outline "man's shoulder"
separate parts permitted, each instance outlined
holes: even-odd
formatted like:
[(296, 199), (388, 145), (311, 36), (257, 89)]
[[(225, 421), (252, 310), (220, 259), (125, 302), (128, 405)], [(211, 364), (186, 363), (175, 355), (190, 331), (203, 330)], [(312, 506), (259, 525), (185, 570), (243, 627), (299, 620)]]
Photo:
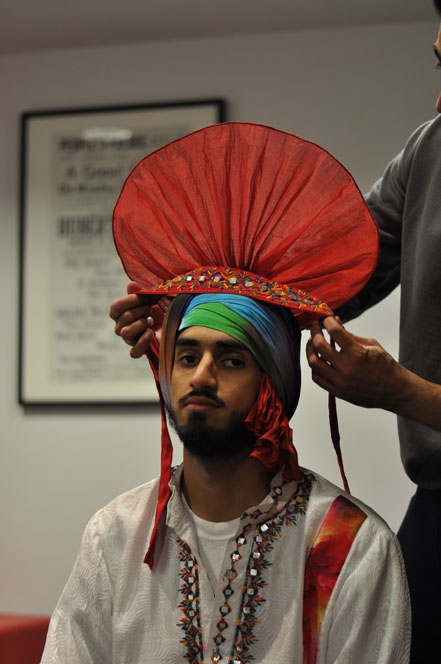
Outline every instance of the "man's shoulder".
[(159, 477), (155, 479), (124, 492), (113, 499), (94, 514), (89, 523), (89, 527), (95, 527), (99, 530), (105, 530), (111, 525), (113, 529), (119, 522), (126, 530), (131, 524), (135, 526), (141, 521), (148, 522), (153, 518), (156, 506), (159, 482)]
[(355, 519), (359, 517), (355, 516), (358, 514), (361, 522), (368, 524), (368, 528), (378, 533), (382, 532), (393, 535), (392, 531), (386, 522), (376, 511), (361, 500), (348, 493), (319, 474), (314, 471), (308, 471), (312, 473), (315, 479), (313, 493), (313, 503), (319, 504), (324, 518), (333, 508), (337, 519), (340, 513), (342, 519), (347, 517), (349, 511)]
[(412, 137), (418, 138), (419, 137), (431, 137), (438, 136), (441, 141), (441, 115), (439, 114), (433, 118), (426, 121), (419, 125), (412, 133), (409, 138), (412, 139)]
[(435, 160), (439, 161), (439, 150), (441, 146), (441, 115), (438, 116), (421, 124), (412, 132), (407, 140), (400, 157), (405, 161), (414, 159), (421, 152), (425, 161), (429, 161), (432, 153)]
[(409, 135), (402, 148), (389, 163), (380, 179), (376, 182), (371, 190), (366, 197), (366, 201), (370, 207), (375, 201), (380, 186), (387, 185), (390, 196), (394, 190), (391, 185), (398, 177), (398, 181), (406, 183), (412, 169), (415, 165), (415, 172), (418, 178), (421, 167), (431, 169), (439, 163), (439, 152), (441, 148), (441, 115), (440, 115), (421, 124)]
[(120, 494), (111, 500), (103, 509), (106, 509), (113, 505), (132, 503), (136, 504), (140, 501), (143, 501), (152, 494), (156, 492), (157, 493), (159, 481), (159, 477), (155, 477), (147, 482), (130, 489)]
[(314, 472), (315, 480), (313, 490), (311, 494), (311, 512), (310, 516), (313, 533), (312, 542), (312, 551), (318, 545), (320, 552), (345, 552), (346, 568), (350, 569), (361, 564), (366, 568), (377, 570), (383, 565), (393, 564), (403, 580), (405, 575), (400, 546), (396, 536), (382, 517), (373, 509), (361, 501)]

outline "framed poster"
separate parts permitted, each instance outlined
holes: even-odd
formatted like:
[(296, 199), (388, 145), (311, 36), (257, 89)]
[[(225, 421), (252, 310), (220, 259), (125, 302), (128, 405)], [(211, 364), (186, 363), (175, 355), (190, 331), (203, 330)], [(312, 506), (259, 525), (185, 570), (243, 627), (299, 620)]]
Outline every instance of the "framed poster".
[(131, 360), (128, 348), (113, 332), (113, 323), (108, 316), (110, 302), (126, 293), (125, 286), (128, 281), (114, 247), (112, 232), (112, 212), (124, 181), (136, 163), (151, 151), (193, 130), (224, 120), (224, 103), (221, 99), (190, 102), (119, 107), (30, 112), (22, 115), (21, 155), (21, 251), (19, 381), (19, 402), (24, 405), (111, 404), (149, 403), (157, 400), (156, 388), (146, 360)]

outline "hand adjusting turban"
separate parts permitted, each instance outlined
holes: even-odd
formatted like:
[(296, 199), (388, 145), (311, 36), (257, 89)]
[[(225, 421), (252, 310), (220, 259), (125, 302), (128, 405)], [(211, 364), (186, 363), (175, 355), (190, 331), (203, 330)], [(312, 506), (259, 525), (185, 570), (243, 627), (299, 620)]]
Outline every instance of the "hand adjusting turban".
[[(128, 177), (115, 208), (113, 226), (115, 244), (129, 278), (142, 285), (141, 293), (150, 294), (155, 322), (159, 328), (170, 297), (180, 294), (225, 293), (242, 295), (282, 307), (294, 317), (301, 328), (326, 315), (356, 294), (367, 281), (377, 262), (378, 248), (377, 228), (353, 179), (343, 166), (319, 146), (293, 135), (265, 126), (247, 123), (222, 123), (194, 132), (155, 151), (140, 162)], [(148, 556), (149, 565), (153, 562), (154, 541), (159, 519), (168, 499), (172, 451), (161, 398), (163, 426), (161, 476), (156, 521)], [(156, 341), (150, 347), (148, 356), (158, 383), (158, 346)]]

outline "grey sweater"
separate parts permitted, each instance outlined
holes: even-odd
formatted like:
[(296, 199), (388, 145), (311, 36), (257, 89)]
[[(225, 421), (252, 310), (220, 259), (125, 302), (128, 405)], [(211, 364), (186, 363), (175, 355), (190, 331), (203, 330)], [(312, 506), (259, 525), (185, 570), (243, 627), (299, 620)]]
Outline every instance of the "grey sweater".
[[(378, 225), (380, 234), (380, 256), (378, 266), (365, 288), (338, 311), (345, 321), (355, 317), (382, 299), (401, 282), (400, 331), (400, 361), (404, 366), (427, 380), (441, 384), (441, 116), (420, 126), (411, 136), (402, 151), (393, 159), (367, 196), (366, 201)], [(398, 426), (402, 460), (409, 478), (424, 488), (441, 490), (441, 433), (410, 420), (398, 417)]]

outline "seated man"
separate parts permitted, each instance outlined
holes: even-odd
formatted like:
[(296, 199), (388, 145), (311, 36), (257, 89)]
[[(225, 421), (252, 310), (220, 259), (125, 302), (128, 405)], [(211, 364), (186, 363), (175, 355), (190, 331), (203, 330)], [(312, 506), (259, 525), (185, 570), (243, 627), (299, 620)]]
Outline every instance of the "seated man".
[[(312, 255), (318, 258), (309, 278), (335, 305), (369, 276), (377, 250), (373, 224), (348, 176), (325, 152), (298, 139), (265, 127), (235, 123), (207, 128), (160, 149), (137, 166), (126, 184), (115, 211), (114, 231), (117, 248), (128, 272), (152, 298), (154, 327), (161, 330), (160, 346), (156, 334), (149, 340), (148, 357), (158, 382), (163, 421), (161, 477), (120, 496), (96, 514), (87, 527), (75, 567), (53, 615), (42, 664), (111, 664), (233, 662), (269, 662), (305, 664), (406, 664), (409, 652), (409, 601), (400, 552), (395, 536), (374, 512), (315, 473), (299, 467), (289, 424), (300, 394), (300, 327), (331, 310), (322, 300), (296, 287), (302, 284), (289, 265), (305, 276)], [(235, 251), (243, 247), (245, 236), (239, 232), (234, 240), (219, 232), (221, 253), (208, 229), (206, 246), (199, 237), (192, 250), (204, 249), (212, 267), (196, 267), (186, 237), (173, 236), (178, 250), (171, 248), (170, 229), (179, 219), (190, 237), (194, 232), (186, 215), (204, 216), (205, 230), (211, 213), (219, 231), (223, 229), (207, 200), (207, 183), (199, 172), (197, 191), (191, 184), (185, 161), (197, 170), (201, 164), (211, 186), (229, 194), (210, 199), (232, 207), (224, 211), (225, 227), (232, 229), (235, 213), (245, 216), (250, 255), (239, 262), (253, 266), (255, 272), (233, 264)], [(308, 251), (302, 263), (301, 253), (281, 259), (285, 284), (273, 280), (274, 254), (297, 215), (293, 190), (303, 193), (292, 173), (300, 169), (306, 187), (312, 183), (297, 148), (316, 173), (324, 166), (328, 191), (309, 207), (311, 223), (302, 220)], [(324, 250), (324, 233), (317, 233), (319, 225), (333, 234), (326, 197), (336, 200), (333, 173), (345, 215), (336, 214), (344, 238), (358, 239), (351, 209), (357, 209), (363, 237), (363, 268), (358, 257), (342, 265), (341, 255)], [(165, 410), (185, 447), (183, 465), (171, 471), (172, 451), (165, 420)], [(264, 238), (270, 219), (259, 207), (261, 201), (271, 218), (279, 203), (284, 212)], [(189, 192), (204, 193), (205, 206), (196, 205)], [(258, 175), (261, 196), (248, 194)], [(236, 196), (244, 197), (253, 209), (247, 212)], [(327, 273), (319, 263), (326, 255)], [(164, 320), (161, 314), (172, 296)], [(228, 172), (214, 168), (221, 162)], [(252, 223), (257, 210), (260, 222)]]

